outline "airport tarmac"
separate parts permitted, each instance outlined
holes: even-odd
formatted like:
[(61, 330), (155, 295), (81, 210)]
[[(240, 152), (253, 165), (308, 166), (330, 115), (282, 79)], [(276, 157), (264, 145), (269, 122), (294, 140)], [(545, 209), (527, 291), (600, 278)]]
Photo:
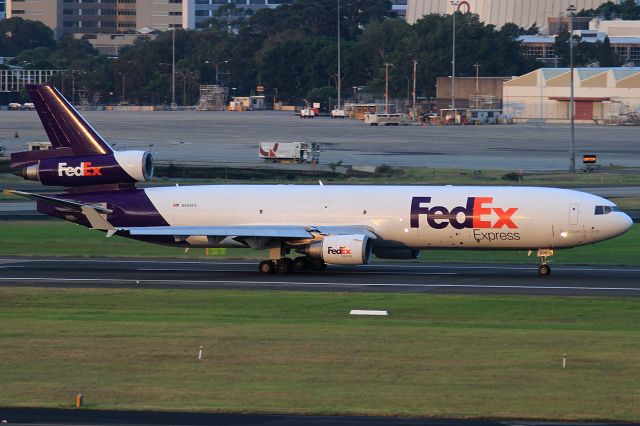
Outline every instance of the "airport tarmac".
[[(323, 150), (320, 163), (327, 164), (342, 161), (346, 164), (363, 165), (422, 166), (420, 167), (514, 170), (566, 170), (569, 165), (569, 151), (570, 131), (567, 124), (522, 123), (511, 125), (473, 126), (426, 126), (372, 127), (355, 120), (333, 120), (327, 117), (301, 119), (291, 113), (267, 111), (257, 112), (232, 112), (158, 111), (154, 112), (88, 111), (82, 113), (101, 134), (118, 149), (139, 149), (150, 150), (158, 160), (175, 161), (210, 161), (217, 164), (250, 163), (260, 164), (257, 146), (262, 141), (288, 142), (301, 140), (321, 143)], [(576, 160), (579, 168), (583, 154), (597, 154), (600, 164), (640, 167), (640, 146), (637, 142), (638, 129), (634, 127), (612, 126), (578, 125), (576, 129)], [(1, 111), (0, 116), (0, 141), (9, 153), (24, 150), (26, 142), (48, 140), (36, 113), (32, 111)], [(16, 131), (20, 137), (14, 138)]]
[(245, 289), (274, 290), (380, 292), (459, 294), (511, 294), (573, 296), (640, 296), (640, 268), (626, 267), (552, 265), (552, 276), (538, 277), (536, 263), (518, 265), (502, 264), (430, 264), (408, 263), (376, 263), (357, 267), (331, 266), (324, 272), (283, 275), (263, 275), (257, 272), (257, 261), (195, 260), (188, 261), (165, 259), (79, 259), (38, 257), (30, 258), (8, 258), (0, 258), (0, 286), (22, 286), (80, 288)]
[(257, 425), (280, 426), (386, 426), (390, 425), (399, 426), (615, 426), (637, 426), (637, 423), (570, 422), (548, 422), (519, 420), (507, 421), (490, 420), (422, 418), (390, 417), (321, 416), (208, 413), (151, 412), (139, 411), (112, 411), (14, 408), (7, 409), (0, 408), (0, 419), (7, 420), (7, 424), (20, 424), (24, 426), (49, 425), (110, 425), (114, 426), (163, 425), (253, 426)]

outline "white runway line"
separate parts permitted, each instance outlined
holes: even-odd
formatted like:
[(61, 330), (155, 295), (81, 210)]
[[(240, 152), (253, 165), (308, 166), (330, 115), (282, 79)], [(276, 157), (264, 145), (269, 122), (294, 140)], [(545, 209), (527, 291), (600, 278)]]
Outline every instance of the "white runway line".
[[(32, 259), (28, 258), (22, 259), (18, 258), (12, 259), (0, 258), (0, 263), (4, 262), (25, 263), (23, 262), (46, 263), (77, 262), (96, 263), (133, 264), (131, 263), (160, 264), (165, 265), (169, 264), (186, 265), (216, 265), (233, 266), (237, 265), (246, 266), (246, 265), (255, 266), (260, 261), (250, 262), (218, 262), (214, 260), (202, 261), (158, 260), (137, 259), (133, 260), (107, 259)], [(390, 264), (378, 263), (376, 264), (360, 265), (359, 268), (365, 268), (369, 269), (374, 268), (383, 268), (430, 269), (445, 269), (478, 270), (482, 269), (491, 270), (502, 270), (527, 271), (538, 268), (536, 263), (529, 266), (511, 266), (489, 265), (449, 264), (445, 265), (431, 264), (424, 264), (420, 265), (412, 264)], [(640, 272), (640, 269), (623, 267), (615, 268), (611, 267), (587, 266), (583, 267), (577, 266), (572, 266), (552, 265), (553, 269), (557, 271), (615, 272)]]
[(466, 288), (489, 289), (516, 289), (539, 290), (565, 290), (588, 291), (623, 291), (640, 292), (640, 288), (626, 287), (599, 287), (577, 286), (549, 286), (515, 285), (488, 285), (466, 284), (437, 284), (361, 283), (304, 282), (286, 281), (255, 281), (239, 280), (235, 281), (229, 280), (150, 280), (140, 279), (114, 280), (95, 278), (52, 278), (30, 277), (0, 277), (0, 281), (12, 281), (61, 282), (65, 283), (69, 282), (116, 283), (136, 284), (142, 286), (146, 284), (191, 284), (200, 285), (223, 284), (254, 286), (258, 285), (262, 286), (269, 285), (294, 286), (359, 287), (401, 287), (424, 288)]

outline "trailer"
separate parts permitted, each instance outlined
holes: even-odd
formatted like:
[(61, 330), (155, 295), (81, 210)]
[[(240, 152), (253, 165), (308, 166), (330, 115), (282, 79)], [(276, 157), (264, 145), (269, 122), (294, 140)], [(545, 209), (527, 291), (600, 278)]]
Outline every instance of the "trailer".
[(376, 126), (380, 125), (387, 126), (397, 126), (401, 124), (406, 124), (406, 117), (404, 113), (389, 113), (375, 114), (369, 113), (364, 115), (364, 123), (372, 126)]
[(259, 146), (259, 158), (269, 162), (296, 163), (318, 163), (320, 150), (319, 144), (306, 142), (289, 142), (285, 143), (277, 142), (262, 142)]

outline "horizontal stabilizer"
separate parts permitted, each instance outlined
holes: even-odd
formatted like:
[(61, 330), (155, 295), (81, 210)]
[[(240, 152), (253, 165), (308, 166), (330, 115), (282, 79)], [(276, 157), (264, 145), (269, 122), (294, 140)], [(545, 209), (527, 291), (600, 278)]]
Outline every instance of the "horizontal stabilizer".
[(88, 207), (101, 214), (107, 214), (112, 213), (112, 210), (106, 208), (98, 205), (92, 205), (75, 201), (49, 196), (14, 190), (6, 190), (2, 193), (9, 195), (17, 195), (37, 201), (39, 201), (58, 206), (76, 209), (82, 211), (82, 207)]

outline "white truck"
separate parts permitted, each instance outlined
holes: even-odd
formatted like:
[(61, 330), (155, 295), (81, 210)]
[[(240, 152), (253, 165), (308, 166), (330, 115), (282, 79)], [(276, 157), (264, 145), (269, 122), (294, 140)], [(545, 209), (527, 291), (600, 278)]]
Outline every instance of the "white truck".
[(394, 113), (384, 114), (386, 113), (378, 114), (369, 113), (364, 115), (364, 123), (372, 126), (376, 126), (380, 125), (387, 126), (397, 126), (401, 124), (406, 124), (406, 118), (404, 113)]
[(320, 149), (319, 144), (306, 142), (289, 142), (285, 143), (279, 142), (262, 142), (259, 146), (259, 158), (272, 162), (295, 163), (318, 163)]
[(346, 118), (347, 116), (346, 111), (336, 106), (331, 112), (331, 118), (333, 119), (342, 118)]
[(303, 118), (314, 118), (315, 116), (315, 112), (313, 108), (311, 108), (305, 107), (307, 108), (302, 108), (300, 111), (300, 117)]

